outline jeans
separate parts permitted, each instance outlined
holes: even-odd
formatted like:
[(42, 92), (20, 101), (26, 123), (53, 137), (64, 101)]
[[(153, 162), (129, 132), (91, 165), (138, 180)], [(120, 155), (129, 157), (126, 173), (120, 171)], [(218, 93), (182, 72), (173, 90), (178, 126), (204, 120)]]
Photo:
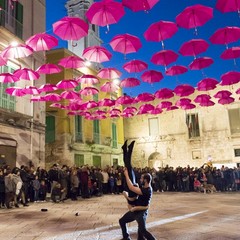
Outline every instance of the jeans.
[(138, 225), (138, 240), (144, 240), (145, 238), (148, 240), (156, 240), (154, 236), (149, 232), (147, 231), (146, 226), (146, 221), (148, 213), (147, 209), (146, 211), (138, 211), (132, 212), (130, 211), (125, 214), (119, 221), (120, 226), (121, 226), (123, 238), (126, 239), (130, 238), (129, 237), (129, 235), (127, 227), (127, 223), (131, 222), (135, 220), (137, 221)]

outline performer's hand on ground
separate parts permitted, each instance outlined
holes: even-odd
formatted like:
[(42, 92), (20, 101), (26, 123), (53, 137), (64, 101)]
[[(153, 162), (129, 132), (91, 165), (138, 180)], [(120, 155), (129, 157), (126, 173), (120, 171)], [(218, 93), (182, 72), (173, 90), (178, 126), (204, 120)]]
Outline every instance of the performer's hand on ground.
[(125, 198), (127, 199), (128, 197), (128, 192), (124, 191), (122, 193)]

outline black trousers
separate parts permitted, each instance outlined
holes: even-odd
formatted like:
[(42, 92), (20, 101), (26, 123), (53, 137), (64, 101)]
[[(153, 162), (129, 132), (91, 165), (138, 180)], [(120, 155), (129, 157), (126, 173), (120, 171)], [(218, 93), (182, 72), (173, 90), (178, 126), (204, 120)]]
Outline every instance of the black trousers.
[(132, 212), (130, 211), (125, 214), (119, 221), (120, 226), (122, 231), (123, 238), (126, 239), (130, 238), (129, 235), (128, 231), (127, 224), (136, 220), (138, 224), (138, 240), (145, 240), (143, 239), (152, 240), (156, 240), (154, 236), (149, 232), (147, 231), (146, 226), (146, 221), (148, 213), (148, 211), (146, 210), (144, 211), (138, 211)]

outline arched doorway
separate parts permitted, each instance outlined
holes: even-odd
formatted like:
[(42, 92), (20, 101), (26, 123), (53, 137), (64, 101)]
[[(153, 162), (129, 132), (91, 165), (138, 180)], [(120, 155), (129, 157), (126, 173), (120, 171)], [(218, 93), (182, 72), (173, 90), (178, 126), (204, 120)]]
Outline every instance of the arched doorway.
[(148, 166), (151, 168), (156, 168), (154, 169), (158, 170), (158, 168), (163, 166), (163, 163), (161, 159), (161, 154), (159, 152), (155, 152), (151, 154), (150, 155), (148, 159)]

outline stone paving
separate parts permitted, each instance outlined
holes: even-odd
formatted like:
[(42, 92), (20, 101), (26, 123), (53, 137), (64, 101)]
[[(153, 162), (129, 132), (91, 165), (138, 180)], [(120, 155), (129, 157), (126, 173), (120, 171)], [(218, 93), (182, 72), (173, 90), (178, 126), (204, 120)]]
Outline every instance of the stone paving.
[[(117, 240), (122, 238), (118, 223), (118, 219), (124, 214), (127, 209), (127, 205), (122, 195), (105, 195), (105, 196), (87, 199), (81, 199), (74, 201), (68, 200), (63, 203), (54, 203), (50, 202), (40, 203), (33, 203), (28, 207), (21, 207), (18, 209), (0, 209), (0, 240), (87, 240)], [(147, 226), (150, 232), (153, 233), (156, 239), (176, 240), (225, 240), (240, 239), (240, 193), (216, 193), (212, 194), (192, 193), (154, 193), (148, 219)], [(132, 240), (137, 239), (137, 226), (135, 222), (128, 225)], [(41, 212), (42, 207), (49, 210), (46, 212)]]

